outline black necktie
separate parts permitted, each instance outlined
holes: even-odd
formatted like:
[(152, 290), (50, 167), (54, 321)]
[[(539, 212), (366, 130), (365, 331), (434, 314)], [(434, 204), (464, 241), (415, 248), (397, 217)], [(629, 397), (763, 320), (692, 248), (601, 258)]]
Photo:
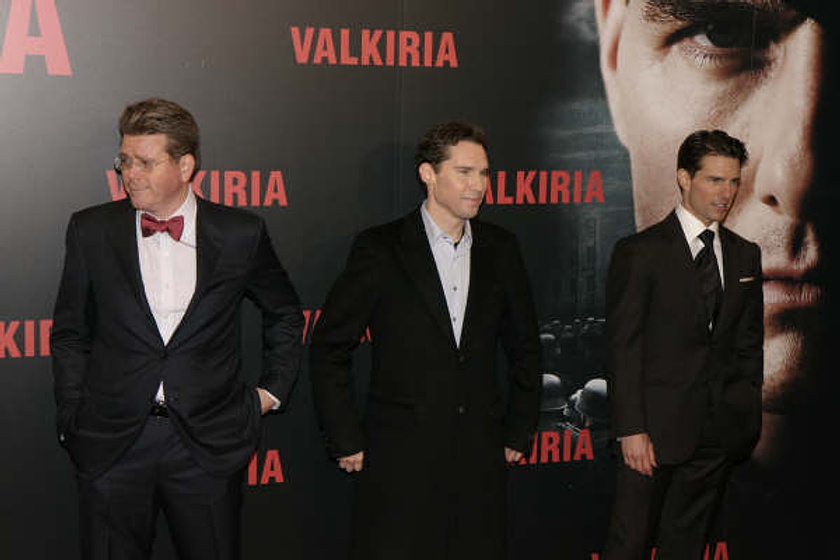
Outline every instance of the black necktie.
[(713, 249), (714, 231), (706, 229), (699, 236), (704, 246), (695, 258), (695, 263), (700, 274), (701, 285), (706, 312), (707, 324), (714, 325), (722, 297), (722, 288), (717, 260)]

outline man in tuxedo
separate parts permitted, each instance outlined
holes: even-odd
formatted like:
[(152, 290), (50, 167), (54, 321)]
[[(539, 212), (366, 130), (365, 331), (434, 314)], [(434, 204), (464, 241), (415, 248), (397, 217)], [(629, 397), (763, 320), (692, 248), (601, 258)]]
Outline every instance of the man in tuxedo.
[(616, 499), (605, 551), (606, 560), (649, 558), (645, 548), (656, 541), (659, 559), (701, 559), (709, 529), (732, 463), (749, 455), (760, 433), (763, 324), (760, 249), (721, 225), (735, 199), (747, 153), (743, 143), (723, 132), (702, 130), (689, 135), (679, 148), (677, 178), (682, 202), (665, 220), (616, 243), (607, 278), (607, 332), (608, 366), (614, 435), (618, 438), (623, 461), (618, 465)]
[[(452, 121), (429, 129), (420, 141), (415, 156), (416, 169), (427, 198), (418, 209), (396, 221), (363, 231), (355, 240), (345, 268), (333, 286), (313, 334), (310, 363), (315, 402), (330, 453), (347, 472), (359, 472), (351, 557), (360, 559), (501, 558), (505, 555), (505, 463), (520, 460), (536, 427), (539, 399), (539, 346), (536, 316), (525, 269), (515, 236), (499, 227), (474, 220), (484, 197), (489, 172), (484, 131), (473, 125)], [(373, 355), (365, 417), (360, 421), (351, 374), (352, 354), (369, 326)], [(507, 411), (496, 373), (496, 350), (500, 342), (507, 355)]]
[[(249, 213), (216, 205), (196, 197), (189, 185), (200, 165), (199, 128), (192, 115), (180, 105), (163, 99), (149, 99), (127, 106), (118, 122), (122, 145), (115, 166), (129, 198), (81, 210), (72, 215), (67, 231), (65, 264), (55, 307), (51, 341), (59, 438), (77, 467), (82, 555), (86, 559), (141, 559), (150, 557), (158, 511), (165, 513), (179, 556), (184, 559), (239, 558), (242, 472), (258, 443), (262, 414), (286, 403), (299, 367), (303, 321), (296, 292), (275, 254), (263, 220)], [(240, 306), (246, 296), (262, 311), (263, 367), (257, 389), (248, 384), (240, 366)]]

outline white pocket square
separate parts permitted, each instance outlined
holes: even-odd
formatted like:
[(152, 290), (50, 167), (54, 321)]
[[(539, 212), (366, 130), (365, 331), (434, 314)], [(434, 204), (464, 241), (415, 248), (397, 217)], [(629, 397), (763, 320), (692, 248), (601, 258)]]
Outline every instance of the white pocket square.
[(753, 276), (749, 276), (751, 277), (743, 277), (739, 278), (739, 282), (741, 283), (745, 283), (753, 281), (757, 279), (757, 277)]

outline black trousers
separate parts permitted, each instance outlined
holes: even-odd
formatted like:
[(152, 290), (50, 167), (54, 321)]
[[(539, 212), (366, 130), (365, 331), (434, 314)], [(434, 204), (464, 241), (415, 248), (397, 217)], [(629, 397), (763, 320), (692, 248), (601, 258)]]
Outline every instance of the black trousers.
[(715, 437), (708, 435), (708, 431), (701, 444), (687, 461), (672, 465), (661, 465), (655, 469), (653, 478), (643, 475), (625, 465), (622, 458), (618, 457), (616, 496), (611, 523), (604, 552), (604, 560), (649, 560), (651, 547), (657, 547), (657, 560), (702, 560), (715, 513), (719, 507), (731, 464)]
[(89, 481), (78, 479), (82, 560), (145, 560), (151, 557), (158, 514), (163, 509), (179, 557), (183, 560), (230, 560), (240, 558), (240, 545), (243, 471), (226, 479), (212, 476), (198, 466), (166, 418), (149, 417), (141, 435), (113, 467), (97, 478)]

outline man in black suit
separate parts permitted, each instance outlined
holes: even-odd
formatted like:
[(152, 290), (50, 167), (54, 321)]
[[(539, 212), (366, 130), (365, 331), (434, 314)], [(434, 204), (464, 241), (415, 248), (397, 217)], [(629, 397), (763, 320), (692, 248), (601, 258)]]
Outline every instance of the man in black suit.
[[(127, 106), (119, 121), (121, 145), (116, 164), (129, 199), (88, 208), (72, 215), (67, 231), (65, 264), (56, 303), (51, 341), (59, 439), (77, 466), (83, 558), (138, 559), (150, 557), (158, 511), (164, 509), (179, 556), (184, 559), (239, 558), (242, 472), (258, 443), (262, 415), (286, 402), (299, 367), (303, 321), (296, 292), (274, 252), (263, 220), (249, 213), (212, 204), (196, 197), (189, 185), (200, 165), (199, 128), (191, 114), (178, 104), (160, 99), (150, 99)], [(240, 306), (246, 296), (261, 310), (263, 323), (263, 371), (256, 389), (245, 382), (240, 359)]]
[(616, 499), (605, 552), (606, 560), (648, 558), (645, 548), (655, 539), (660, 560), (702, 558), (708, 531), (732, 463), (748, 455), (760, 434), (763, 324), (760, 249), (721, 225), (734, 201), (748, 153), (740, 141), (719, 131), (698, 131), (688, 136), (679, 148), (677, 178), (683, 202), (663, 221), (616, 243), (607, 278), (607, 341), (613, 430), (620, 443), (623, 463), (618, 465)]
[[(427, 197), (421, 207), (400, 219), (359, 233), (344, 269), (330, 292), (312, 338), (311, 371), (315, 402), (331, 454), (344, 470), (359, 473), (351, 556), (358, 559), (501, 558), (505, 555), (505, 461), (517, 461), (527, 449), (538, 418), (539, 346), (536, 316), (525, 270), (515, 236), (499, 227), (474, 220), (484, 198), (489, 170), (484, 133), (475, 125), (453, 122), (431, 128), (420, 141), (414, 160)], [(372, 342), (372, 368), (364, 422), (359, 419), (351, 373), (351, 356), (368, 325)], [(496, 374), (496, 349), (500, 342), (507, 356), (509, 387), (506, 412)]]

